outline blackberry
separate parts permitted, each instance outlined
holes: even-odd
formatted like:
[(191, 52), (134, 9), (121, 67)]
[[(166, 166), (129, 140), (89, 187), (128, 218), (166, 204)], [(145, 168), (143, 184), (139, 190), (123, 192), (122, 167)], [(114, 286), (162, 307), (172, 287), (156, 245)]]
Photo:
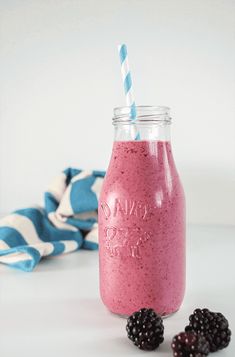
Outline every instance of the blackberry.
[(164, 328), (162, 318), (152, 309), (143, 308), (136, 312), (135, 312), (128, 318), (126, 328), (127, 334), (129, 339), (139, 348), (143, 350), (148, 350), (148, 351), (156, 349), (164, 340), (163, 333), (164, 335)]
[(173, 338), (171, 346), (173, 351), (173, 356), (176, 357), (204, 357), (208, 355), (210, 350), (209, 345), (207, 341), (204, 336), (200, 335), (201, 334), (198, 335), (192, 332), (181, 332)]
[(185, 331), (191, 331), (202, 335), (206, 338), (209, 343), (210, 347), (210, 352), (214, 352), (227, 347), (230, 341), (231, 337), (231, 332), (229, 328), (228, 320), (224, 316), (222, 313), (212, 312), (205, 308), (203, 309), (197, 309), (190, 315), (189, 320), (189, 325), (185, 327)]

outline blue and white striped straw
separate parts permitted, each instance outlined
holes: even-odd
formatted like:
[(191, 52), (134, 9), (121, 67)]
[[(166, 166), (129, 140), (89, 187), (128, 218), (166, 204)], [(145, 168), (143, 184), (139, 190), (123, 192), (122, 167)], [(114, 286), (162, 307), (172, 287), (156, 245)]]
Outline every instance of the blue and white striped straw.
[[(126, 102), (127, 106), (131, 107), (131, 118), (133, 121), (136, 120), (136, 114), (137, 116), (136, 110), (136, 106), (134, 97), (132, 81), (130, 72), (128, 59), (127, 48), (125, 44), (123, 44), (118, 46), (119, 55), (121, 64), (121, 69), (122, 77), (126, 99)], [(135, 139), (138, 140), (139, 138), (139, 134), (138, 132)]]
[(124, 87), (126, 99), (126, 104), (131, 107), (131, 117), (133, 120), (136, 119), (136, 109), (134, 96), (132, 82), (131, 73), (130, 73), (128, 57), (127, 52), (127, 48), (125, 44), (123, 44), (118, 46), (119, 54), (121, 65), (121, 70)]

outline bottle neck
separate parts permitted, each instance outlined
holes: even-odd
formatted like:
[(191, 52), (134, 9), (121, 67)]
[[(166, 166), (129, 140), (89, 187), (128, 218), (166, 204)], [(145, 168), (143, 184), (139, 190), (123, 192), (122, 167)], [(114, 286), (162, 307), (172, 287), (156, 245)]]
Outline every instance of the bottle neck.
[(114, 134), (114, 141), (133, 141), (137, 140), (146, 141), (171, 141), (170, 129), (170, 125), (146, 124), (147, 123), (140, 124), (134, 123), (132, 124), (121, 124), (115, 125)]
[(135, 106), (135, 113), (133, 117), (133, 112), (132, 107), (125, 107), (115, 108), (114, 111), (113, 124), (115, 128), (115, 132), (114, 141), (134, 141), (138, 140), (145, 141), (170, 141), (170, 130), (171, 118), (169, 114), (170, 110), (168, 107), (150, 106)]

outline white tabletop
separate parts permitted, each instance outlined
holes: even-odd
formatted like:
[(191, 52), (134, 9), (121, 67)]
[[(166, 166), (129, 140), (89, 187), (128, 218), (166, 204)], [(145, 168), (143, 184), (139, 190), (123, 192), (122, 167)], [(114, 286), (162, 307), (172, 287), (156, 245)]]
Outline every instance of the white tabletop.
[[(126, 356), (136, 356), (145, 354), (139, 350), (126, 338), (125, 320), (108, 312), (99, 299), (98, 276), (98, 252), (80, 251), (68, 255), (45, 259), (36, 269), (33, 273), (25, 273), (0, 265), (0, 357), (40, 357), (44, 356), (49, 357)], [(148, 356), (153, 355), (160, 357), (172, 356), (170, 345), (173, 335), (181, 331), (187, 323), (188, 317), (192, 310), (197, 307), (208, 307), (213, 310), (222, 312), (228, 318), (232, 330), (235, 335), (235, 227), (222, 227), (190, 226), (187, 233), (187, 290), (183, 305), (179, 312), (164, 320), (165, 330), (165, 341), (157, 351), (148, 353)], [(214, 356), (235, 357), (235, 336), (232, 341), (227, 349), (212, 355)]]

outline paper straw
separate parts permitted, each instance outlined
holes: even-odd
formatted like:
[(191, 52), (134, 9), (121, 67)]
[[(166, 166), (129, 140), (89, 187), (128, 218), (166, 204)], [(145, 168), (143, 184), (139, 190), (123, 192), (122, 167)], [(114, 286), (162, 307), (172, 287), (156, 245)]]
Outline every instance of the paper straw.
[[(127, 52), (127, 48), (125, 44), (123, 44), (118, 46), (119, 55), (121, 64), (121, 69), (122, 77), (124, 88), (127, 106), (131, 107), (131, 118), (133, 121), (136, 120), (136, 106), (134, 97), (133, 88), (130, 70), (129, 68), (129, 64)], [(139, 138), (139, 134), (138, 132), (135, 139), (138, 140)]]

